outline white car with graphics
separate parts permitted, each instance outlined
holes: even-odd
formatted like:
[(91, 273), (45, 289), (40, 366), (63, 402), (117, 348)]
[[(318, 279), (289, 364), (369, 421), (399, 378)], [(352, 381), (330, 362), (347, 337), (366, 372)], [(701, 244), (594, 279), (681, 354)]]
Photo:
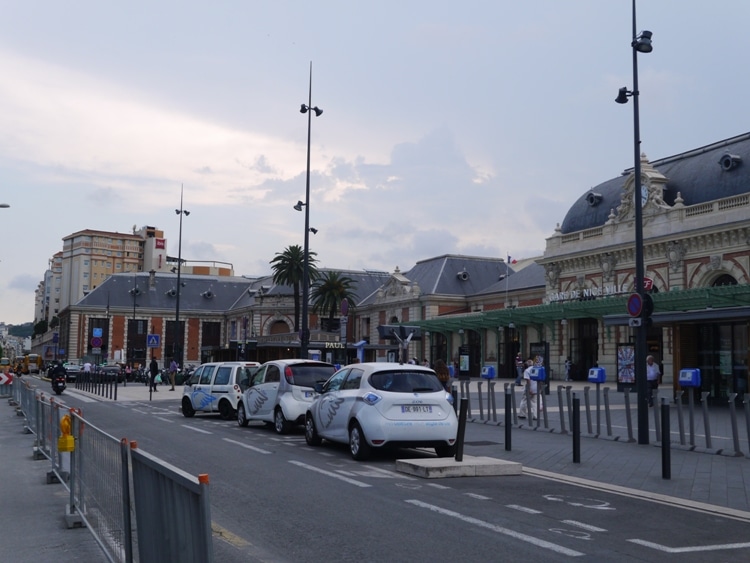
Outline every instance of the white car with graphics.
[(319, 394), (307, 410), (305, 422), (305, 437), (308, 445), (319, 446), (323, 439), (348, 444), (352, 457), (356, 460), (366, 460), (374, 448), (399, 447), (433, 447), (439, 457), (450, 457), (455, 455), (458, 424), (451, 394), (447, 392), (432, 369), (418, 365), (376, 362), (349, 365), (339, 370), (323, 385), (317, 388)]
[(287, 433), (295, 425), (304, 425), (305, 413), (316, 394), (314, 390), (315, 385), (324, 383), (335, 371), (335, 366), (329, 363), (313, 360), (291, 359), (269, 361), (261, 365), (242, 397), (237, 406), (237, 421), (240, 426), (245, 427), (252, 420), (262, 421), (273, 425), (276, 431), (281, 434)]
[(242, 393), (248, 386), (251, 379), (261, 365), (257, 362), (215, 362), (202, 364), (191, 375), (184, 385), (181, 406), (182, 413), (186, 417), (193, 417), (196, 412), (219, 413), (223, 419), (229, 420), (234, 417)]

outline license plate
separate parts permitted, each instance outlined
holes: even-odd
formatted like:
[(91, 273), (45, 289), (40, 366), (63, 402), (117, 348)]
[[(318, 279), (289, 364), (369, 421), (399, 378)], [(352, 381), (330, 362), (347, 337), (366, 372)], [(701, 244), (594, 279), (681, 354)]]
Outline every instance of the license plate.
[(432, 405), (402, 405), (401, 407), (402, 413), (432, 413)]
[(314, 392), (312, 391), (305, 391), (304, 393), (304, 397), (307, 398), (313, 397), (314, 396)]

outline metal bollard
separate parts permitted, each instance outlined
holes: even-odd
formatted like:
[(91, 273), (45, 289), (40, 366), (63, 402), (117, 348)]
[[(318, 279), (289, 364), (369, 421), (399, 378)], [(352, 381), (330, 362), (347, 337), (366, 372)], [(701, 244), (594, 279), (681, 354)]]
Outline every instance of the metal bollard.
[(513, 420), (513, 424), (518, 424), (517, 409), (516, 399), (515, 394), (515, 382), (510, 385), (511, 392), (512, 408)]
[[(483, 400), (482, 397), (482, 386), (483, 382), (481, 380), (477, 382), (478, 394), (478, 398), (479, 410), (480, 420), (484, 420)], [(489, 417), (489, 408), (488, 410), (488, 419)]]
[(748, 447), (750, 452), (750, 394), (745, 393), (743, 397), (743, 403), (745, 415), (746, 429), (746, 434), (748, 441)]
[(695, 437), (694, 414), (694, 389), (689, 388), (688, 393), (688, 400), (689, 420), (690, 442), (691, 446), (695, 447)]
[(596, 437), (600, 436), (601, 432), (601, 421), (600, 386), (601, 384), (597, 382), (596, 385)]
[(544, 424), (544, 428), (547, 429), (549, 428), (549, 424), (547, 408), (547, 404), (546, 395), (549, 393), (543, 393), (540, 398), (541, 402), (541, 413), (538, 412), (538, 422), (543, 416)]
[(737, 393), (731, 393), (729, 397), (730, 415), (732, 430), (734, 450), (734, 456), (738, 457), (743, 455), (740, 449), (740, 445), (736, 414), (735, 400), (737, 396)]
[(569, 426), (572, 428), (572, 386), (566, 386), (565, 391), (566, 389), (566, 394), (567, 404), (569, 416)]
[(453, 398), (453, 401), (454, 411), (457, 415), (458, 411), (458, 391), (456, 386), (452, 384), (451, 385), (451, 394)]
[(492, 418), (493, 422), (497, 423), (496, 400), (494, 388), (495, 386), (495, 380), (488, 381), (488, 420), (489, 418), (490, 407), (492, 411)]
[(660, 419), (659, 403), (658, 393), (658, 389), (654, 389), (652, 395), (654, 420), (655, 438), (656, 443), (661, 440)]
[(464, 396), (461, 399), (460, 409), (458, 423), (457, 443), (455, 461), (459, 462), (463, 461), (463, 455), (464, 441), (468, 408), (468, 398)]
[(630, 405), (630, 390), (628, 386), (624, 390), (624, 397), (626, 418), (626, 422), (628, 437), (628, 442), (630, 443), (635, 441), (633, 435), (632, 415)]
[(701, 395), (702, 407), (704, 418), (704, 428), (706, 440), (706, 448), (711, 450), (712, 446), (710, 426), (710, 423), (708, 415), (708, 409), (707, 398), (710, 393), (708, 392), (702, 392)]
[(565, 419), (565, 411), (563, 401), (563, 391), (564, 387), (560, 384), (557, 388), (558, 396), (558, 401), (560, 418), (561, 428), (561, 434), (567, 434)]
[(573, 443), (573, 463), (580, 463), (580, 399), (573, 393), (572, 425)]
[(677, 409), (679, 438), (681, 447), (685, 445), (685, 434), (683, 413), (682, 404), (682, 399), (683, 391), (681, 390), (677, 392), (675, 399)]
[(589, 396), (590, 386), (584, 386), (584, 399), (588, 434), (591, 435), (593, 434), (592, 422)]
[(512, 409), (512, 391), (509, 385), (506, 383), (504, 397), (505, 410), (504, 414), (505, 424), (505, 451), (511, 451)]
[(605, 387), (603, 390), (604, 401), (605, 411), (605, 417), (607, 432), (607, 436), (611, 438), (612, 436), (612, 426), (610, 405), (609, 396), (609, 387)]
[(662, 429), (661, 440), (662, 478), (665, 479), (671, 479), (671, 461), (670, 428), (670, 421), (669, 406), (666, 399), (662, 398), (661, 401), (661, 431)]

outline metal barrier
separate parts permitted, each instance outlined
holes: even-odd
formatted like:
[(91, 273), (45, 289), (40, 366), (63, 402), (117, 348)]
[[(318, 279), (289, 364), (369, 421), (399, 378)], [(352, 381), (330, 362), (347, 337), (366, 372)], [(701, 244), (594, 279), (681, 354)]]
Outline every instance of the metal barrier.
[(65, 519), (69, 528), (87, 526), (109, 562), (168, 561), (212, 563), (213, 555), (208, 479), (207, 475), (193, 476), (137, 448), (136, 443), (113, 437), (86, 420), (80, 410), (66, 408), (59, 400), (49, 396), (25, 382), (18, 384), (13, 383), (11, 404), (15, 403), (18, 414), (25, 417), (25, 429), (34, 435), (34, 459), (49, 460), (51, 468), (47, 475), (47, 483), (62, 483), (70, 493), (65, 508)]

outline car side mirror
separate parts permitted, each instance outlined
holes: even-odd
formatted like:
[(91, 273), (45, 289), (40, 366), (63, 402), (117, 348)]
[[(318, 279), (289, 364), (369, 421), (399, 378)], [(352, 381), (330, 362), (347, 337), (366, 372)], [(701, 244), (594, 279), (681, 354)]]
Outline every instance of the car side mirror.
[(315, 392), (319, 393), (319, 394), (323, 393), (323, 389), (324, 385), (323, 383), (316, 382), (318, 383), (315, 383), (314, 388)]

